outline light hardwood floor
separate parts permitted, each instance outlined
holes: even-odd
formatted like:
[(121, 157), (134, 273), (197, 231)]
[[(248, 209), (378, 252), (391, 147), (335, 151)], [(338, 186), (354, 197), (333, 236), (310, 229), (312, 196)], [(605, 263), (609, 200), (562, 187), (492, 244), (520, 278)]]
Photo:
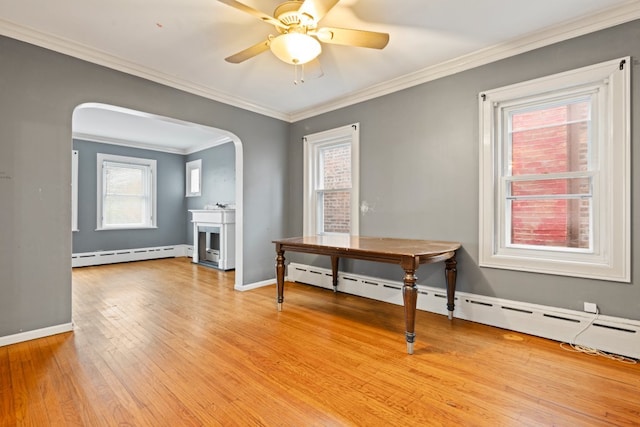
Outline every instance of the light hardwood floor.
[(0, 425), (5, 426), (362, 426), (529, 426), (638, 425), (640, 421), (640, 365), (628, 365), (602, 358), (563, 351), (556, 342), (507, 331), (424, 312), (417, 312), (415, 355), (405, 353), (402, 307), (299, 284), (286, 283), (284, 310), (278, 313), (275, 304), (275, 285), (246, 292), (233, 291), (233, 275), (193, 264), (184, 258), (74, 269), (73, 276), (73, 332), (0, 348)]

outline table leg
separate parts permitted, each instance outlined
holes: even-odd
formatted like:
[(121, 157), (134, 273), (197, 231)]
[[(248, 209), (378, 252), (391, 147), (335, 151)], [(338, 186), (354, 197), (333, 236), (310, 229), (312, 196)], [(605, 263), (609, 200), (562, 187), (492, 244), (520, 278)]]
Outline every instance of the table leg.
[(285, 259), (283, 250), (276, 249), (277, 254), (276, 259), (276, 268), (277, 290), (277, 307), (278, 311), (282, 311), (283, 296), (284, 288), (284, 281), (285, 267), (284, 263)]
[(338, 280), (338, 273), (339, 257), (335, 256), (331, 256), (332, 278), (333, 289), (334, 293), (337, 292)]
[(417, 299), (417, 289), (415, 284), (417, 279), (415, 275), (415, 269), (410, 269), (405, 267), (405, 273), (403, 291), (403, 295), (405, 319), (406, 330), (405, 334), (407, 346), (407, 354), (413, 354), (413, 350), (415, 338), (415, 318)]
[(455, 306), (455, 293), (457, 273), (457, 263), (456, 259), (455, 254), (449, 259), (445, 261), (445, 272), (447, 287), (447, 303), (448, 315), (450, 321), (453, 317), (453, 313)]

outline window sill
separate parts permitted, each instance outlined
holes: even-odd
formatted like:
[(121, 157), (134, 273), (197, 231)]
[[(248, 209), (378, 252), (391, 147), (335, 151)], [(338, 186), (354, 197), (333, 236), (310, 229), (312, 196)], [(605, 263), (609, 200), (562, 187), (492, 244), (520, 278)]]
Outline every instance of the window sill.
[(524, 257), (499, 255), (495, 255), (483, 258), (482, 254), (478, 264), (481, 267), (555, 275), (573, 277), (587, 278), (589, 279), (630, 283), (630, 272), (623, 260), (609, 260), (609, 262), (583, 262), (572, 260), (566, 260), (543, 258), (536, 259)]
[(137, 230), (152, 229), (156, 229), (159, 227), (155, 226), (125, 226), (123, 227), (110, 227), (96, 228), (95, 231), (104, 231), (123, 230)]

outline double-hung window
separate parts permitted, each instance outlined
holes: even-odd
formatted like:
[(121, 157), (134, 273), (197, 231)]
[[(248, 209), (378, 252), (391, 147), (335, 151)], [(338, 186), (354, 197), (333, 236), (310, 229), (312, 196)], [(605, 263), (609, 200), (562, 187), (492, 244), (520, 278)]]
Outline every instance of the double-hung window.
[(186, 197), (192, 197), (201, 196), (201, 189), (202, 167), (202, 159), (198, 159), (186, 163)]
[(121, 229), (154, 228), (156, 224), (156, 160), (112, 155), (98, 153), (97, 158), (97, 218), (98, 230)]
[(481, 151), (480, 156), (480, 266), (629, 282), (630, 278), (630, 154), (629, 57), (481, 93), (480, 100)]
[(358, 235), (358, 215), (359, 193), (358, 189), (359, 167), (359, 124), (354, 124), (306, 136), (302, 139), (304, 143), (304, 202), (303, 213), (304, 217), (303, 228), (304, 235), (315, 235), (331, 233), (337, 234)]

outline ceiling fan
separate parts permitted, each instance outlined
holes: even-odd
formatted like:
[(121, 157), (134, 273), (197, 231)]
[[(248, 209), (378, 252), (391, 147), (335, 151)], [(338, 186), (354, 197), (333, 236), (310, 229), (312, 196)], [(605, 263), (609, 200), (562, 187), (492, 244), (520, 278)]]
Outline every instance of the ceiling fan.
[(223, 3), (254, 16), (265, 22), (273, 24), (280, 34), (275, 36), (271, 35), (265, 40), (226, 58), (227, 63), (240, 63), (270, 49), (276, 57), (289, 64), (300, 65), (308, 63), (318, 57), (322, 50), (320, 42), (333, 44), (382, 49), (386, 46), (389, 40), (389, 34), (362, 30), (326, 27), (318, 27), (319, 22), (340, 0), (294, 0), (286, 1), (277, 6), (271, 16), (235, 0), (217, 0)]

